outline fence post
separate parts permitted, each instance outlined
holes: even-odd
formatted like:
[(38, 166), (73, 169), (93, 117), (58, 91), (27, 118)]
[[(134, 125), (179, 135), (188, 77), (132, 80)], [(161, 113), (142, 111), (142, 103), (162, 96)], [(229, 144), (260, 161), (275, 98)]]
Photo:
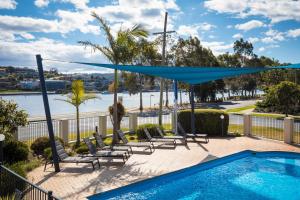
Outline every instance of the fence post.
[(244, 127), (243, 125), (244, 129), (244, 135), (249, 136), (251, 136), (252, 124), (252, 116), (249, 114), (245, 114), (243, 115)]
[(101, 116), (99, 116), (99, 133), (104, 137), (106, 136), (107, 132), (107, 116), (105, 115)]
[(171, 114), (171, 130), (175, 132), (176, 128), (175, 114), (173, 111)]
[(130, 113), (129, 116), (129, 131), (133, 131), (137, 128), (138, 124), (138, 122), (137, 117), (138, 117), (137, 113)]
[(19, 133), (18, 134), (19, 130), (19, 126), (17, 129), (13, 134), (13, 137), (16, 138), (14, 139), (18, 141), (18, 137)]
[(69, 135), (69, 120), (67, 119), (61, 119), (59, 122), (59, 126), (60, 126), (59, 128), (60, 132), (60, 136), (66, 144), (69, 142), (68, 133)]
[(48, 191), (47, 195), (48, 193), (48, 200), (53, 200), (53, 192), (52, 191)]
[(291, 144), (293, 140), (294, 126), (294, 118), (290, 117), (286, 117), (285, 119), (284, 117), (284, 142), (288, 144)]

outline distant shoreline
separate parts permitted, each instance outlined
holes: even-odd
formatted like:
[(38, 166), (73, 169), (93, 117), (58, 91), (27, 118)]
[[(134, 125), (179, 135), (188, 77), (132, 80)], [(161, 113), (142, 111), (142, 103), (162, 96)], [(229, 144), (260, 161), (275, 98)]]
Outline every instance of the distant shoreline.
[[(9, 96), (24, 95), (40, 95), (43, 93), (39, 92), (30, 92), (22, 91), (19, 91), (15, 92), (0, 92), (0, 96)], [(48, 92), (48, 94), (56, 94), (56, 92), (50, 92), (52, 91)]]

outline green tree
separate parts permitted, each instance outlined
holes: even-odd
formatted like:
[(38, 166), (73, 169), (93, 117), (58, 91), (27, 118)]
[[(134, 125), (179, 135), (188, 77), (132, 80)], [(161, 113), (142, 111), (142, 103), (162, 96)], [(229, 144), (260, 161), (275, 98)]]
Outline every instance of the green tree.
[(76, 108), (76, 125), (77, 129), (76, 134), (77, 135), (76, 140), (76, 146), (79, 146), (80, 144), (80, 116), (79, 109), (80, 105), (84, 103), (88, 100), (98, 98), (93, 94), (86, 94), (85, 92), (84, 85), (82, 80), (76, 80), (72, 82), (72, 92), (66, 96), (68, 98), (66, 99), (55, 99), (58, 100), (63, 101), (68, 103), (72, 105)]
[(243, 67), (244, 66), (245, 66), (247, 59), (247, 57), (252, 57), (253, 55), (253, 47), (252, 43), (248, 42), (249, 41), (244, 41), (242, 37), (241, 39), (234, 42), (234, 50), (235, 54), (237, 54), (240, 58)]
[(7, 139), (8, 138), (11, 138), (13, 135), (17, 130), (18, 126), (25, 126), (27, 123), (27, 119), (28, 115), (22, 110), (19, 110), (18, 105), (15, 103), (11, 101), (7, 101), (0, 98), (0, 133), (5, 135)]
[[(119, 29), (115, 36), (113, 35), (109, 26), (105, 20), (94, 12), (92, 12), (92, 16), (99, 22), (101, 28), (104, 32), (109, 46), (102, 46), (98, 44), (93, 43), (90, 41), (79, 41), (78, 43), (86, 47), (91, 47), (95, 51), (100, 51), (108, 60), (114, 64), (118, 65), (122, 63), (123, 64), (131, 62), (134, 52), (134, 41), (139, 38), (146, 37), (148, 36), (148, 32), (139, 25), (136, 25), (131, 28), (123, 30)], [(118, 77), (118, 71), (115, 69), (114, 74), (114, 106), (113, 121), (116, 122), (118, 121), (117, 108), (117, 99)], [(117, 123), (113, 123), (113, 143), (118, 143), (119, 139), (116, 131), (120, 128)]]
[(258, 102), (257, 104), (258, 110), (268, 111), (275, 112), (279, 112), (284, 113), (287, 117), (289, 113), (290, 114), (294, 114), (298, 112), (299, 112), (300, 91), (300, 87), (296, 84), (291, 82), (285, 81), (277, 85), (273, 86), (270, 87), (267, 91), (266, 97), (265, 98), (262, 102)]
[[(196, 37), (192, 37), (185, 39), (179, 38), (178, 42), (171, 48), (174, 60), (174, 64), (177, 66), (219, 66), (219, 63), (217, 59), (213, 54), (211, 50), (206, 48), (201, 45), (200, 40)], [(216, 92), (220, 89), (222, 92), (224, 88), (221, 89), (220, 87), (222, 84), (217, 85), (216, 82), (207, 83), (195, 86), (195, 95), (197, 99), (201, 101), (216, 100)], [(182, 88), (187, 88), (186, 86)]]

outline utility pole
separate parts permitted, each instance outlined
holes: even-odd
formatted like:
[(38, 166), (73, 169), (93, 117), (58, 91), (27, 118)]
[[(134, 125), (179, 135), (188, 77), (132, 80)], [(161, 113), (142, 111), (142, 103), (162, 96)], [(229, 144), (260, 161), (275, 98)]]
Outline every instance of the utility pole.
[(59, 161), (59, 160), (56, 147), (54, 134), (53, 127), (50, 110), (47, 92), (45, 81), (43, 68), (42, 59), (41, 55), (36, 55), (36, 58), (39, 75), (40, 82), (42, 93), (44, 106), (47, 124), (48, 128), (50, 143), (51, 148), (52, 152), (53, 161), (55, 169), (55, 172), (60, 172)]
[[(152, 34), (154, 35), (158, 35), (162, 34), (163, 36), (162, 56), (162, 64), (163, 66), (166, 65), (165, 53), (166, 45), (166, 37), (167, 33), (173, 33), (176, 31), (167, 31), (167, 24), (168, 12), (165, 12), (164, 29), (164, 31), (162, 32), (157, 32)], [(163, 98), (163, 94), (164, 82), (163, 78), (161, 78), (160, 87), (160, 93), (159, 110), (159, 125), (162, 125), (162, 114)]]

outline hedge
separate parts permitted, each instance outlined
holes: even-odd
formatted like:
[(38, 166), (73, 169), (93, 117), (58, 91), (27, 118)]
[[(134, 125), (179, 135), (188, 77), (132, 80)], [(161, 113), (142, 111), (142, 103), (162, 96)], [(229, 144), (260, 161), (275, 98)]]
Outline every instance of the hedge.
[(151, 136), (153, 137), (160, 136), (158, 132), (157, 131), (156, 127), (160, 127), (162, 131), (163, 129), (163, 127), (156, 124), (145, 124), (138, 126), (138, 127), (135, 132), (136, 132), (138, 140), (142, 140), (147, 139), (147, 138), (144, 132), (144, 128), (147, 128), (148, 129)]
[[(227, 113), (223, 111), (212, 109), (195, 109), (195, 125), (196, 133), (203, 134), (207, 134), (210, 136), (222, 136), (222, 121), (220, 117), (222, 115), (224, 115), (223, 124), (223, 135), (227, 135), (229, 123), (229, 117)], [(178, 120), (186, 132), (191, 133), (191, 110), (183, 110), (178, 112)]]
[(20, 161), (24, 161), (28, 159), (29, 150), (27, 145), (26, 144), (16, 140), (9, 140), (4, 142), (3, 154), (4, 156), (4, 162), (7, 163), (12, 164)]
[[(51, 147), (50, 141), (49, 137), (43, 136), (45, 137), (40, 137), (35, 140), (31, 145), (30, 147), (31, 149), (34, 153), (34, 154), (39, 155), (43, 155), (45, 149)], [(64, 146), (64, 141), (60, 138), (55, 136), (55, 140), (59, 140)]]

